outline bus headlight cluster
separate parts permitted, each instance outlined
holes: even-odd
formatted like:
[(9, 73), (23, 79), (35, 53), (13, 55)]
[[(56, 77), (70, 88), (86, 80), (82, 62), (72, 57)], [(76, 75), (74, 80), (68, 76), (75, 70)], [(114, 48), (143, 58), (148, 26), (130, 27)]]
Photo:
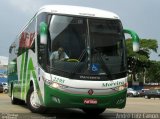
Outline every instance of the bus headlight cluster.
[(44, 81), (47, 85), (51, 85), (52, 83), (52, 81), (50, 80), (44, 79)]
[(61, 89), (67, 88), (67, 86), (59, 84), (55, 82), (53, 82), (52, 85), (49, 85), (54, 88)]
[(118, 91), (121, 91), (127, 88), (128, 87), (128, 83), (124, 83), (126, 84), (116, 87), (117, 92)]
[(52, 83), (51, 87), (52, 86), (54, 88), (59, 88), (61, 86), (57, 83)]
[(124, 90), (125, 88), (123, 85), (118, 87), (118, 91)]
[(54, 88), (60, 89), (65, 88), (66, 88), (68, 87), (60, 84), (47, 79), (46, 80), (43, 76), (43, 79), (45, 83), (46, 84), (51, 87)]

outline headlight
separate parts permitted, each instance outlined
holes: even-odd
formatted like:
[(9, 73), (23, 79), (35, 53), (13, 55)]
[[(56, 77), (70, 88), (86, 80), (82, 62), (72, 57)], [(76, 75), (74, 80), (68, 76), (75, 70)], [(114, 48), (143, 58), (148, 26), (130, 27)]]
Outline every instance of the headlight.
[(54, 88), (59, 88), (61, 86), (57, 83), (55, 83), (53, 82), (51, 86)]
[(62, 85), (58, 83), (52, 81), (44, 78), (43, 76), (42, 78), (47, 85), (53, 88), (62, 89), (63, 88), (67, 88), (67, 86)]
[(61, 89), (67, 88), (69, 86), (62, 85), (55, 82), (52, 82), (52, 84), (50, 86), (54, 88)]
[(52, 83), (52, 81), (47, 79), (45, 79), (42, 75), (42, 78), (47, 85), (51, 85)]
[(119, 91), (126, 89), (128, 87), (128, 83), (124, 83), (126, 84), (119, 86), (115, 88), (118, 92)]
[(121, 86), (119, 86), (118, 89), (120, 91), (125, 89), (127, 87)]

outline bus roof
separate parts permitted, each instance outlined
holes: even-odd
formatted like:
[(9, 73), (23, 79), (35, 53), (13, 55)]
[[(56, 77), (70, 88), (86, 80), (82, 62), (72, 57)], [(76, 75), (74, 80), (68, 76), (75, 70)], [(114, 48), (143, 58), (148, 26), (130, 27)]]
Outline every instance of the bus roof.
[(41, 7), (39, 10), (38, 14), (44, 12), (59, 14), (74, 15), (82, 16), (93, 17), (108, 18), (115, 19), (119, 19), (119, 16), (112, 12), (98, 9), (94, 8), (86, 7), (77, 6), (65, 5), (48, 5)]

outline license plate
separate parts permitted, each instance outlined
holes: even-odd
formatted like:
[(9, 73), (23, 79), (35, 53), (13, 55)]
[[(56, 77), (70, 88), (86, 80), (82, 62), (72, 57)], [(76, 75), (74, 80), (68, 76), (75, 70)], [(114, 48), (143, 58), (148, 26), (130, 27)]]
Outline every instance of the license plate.
[(84, 99), (84, 104), (97, 104), (99, 102), (95, 99)]

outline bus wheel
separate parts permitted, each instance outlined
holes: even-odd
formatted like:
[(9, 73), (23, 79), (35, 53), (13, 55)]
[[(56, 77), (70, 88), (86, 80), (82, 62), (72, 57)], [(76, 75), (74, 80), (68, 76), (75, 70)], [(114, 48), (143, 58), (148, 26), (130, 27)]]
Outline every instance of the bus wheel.
[(13, 88), (12, 86), (11, 95), (11, 103), (14, 104), (18, 104), (18, 102), (19, 102), (17, 98), (14, 97)]
[(146, 97), (149, 99), (152, 97), (148, 96)]
[(32, 87), (31, 86), (27, 95), (27, 105), (30, 110), (34, 113), (44, 113), (45, 111), (45, 107), (41, 106), (41, 105), (36, 103), (36, 99), (34, 95), (34, 88)]
[(107, 109), (104, 108), (96, 108), (94, 109), (90, 108), (92, 109), (88, 108), (84, 108), (86, 109), (81, 109), (88, 115), (98, 115), (102, 113)]
[(129, 93), (129, 97), (133, 97), (133, 96), (132, 92), (130, 95)]

